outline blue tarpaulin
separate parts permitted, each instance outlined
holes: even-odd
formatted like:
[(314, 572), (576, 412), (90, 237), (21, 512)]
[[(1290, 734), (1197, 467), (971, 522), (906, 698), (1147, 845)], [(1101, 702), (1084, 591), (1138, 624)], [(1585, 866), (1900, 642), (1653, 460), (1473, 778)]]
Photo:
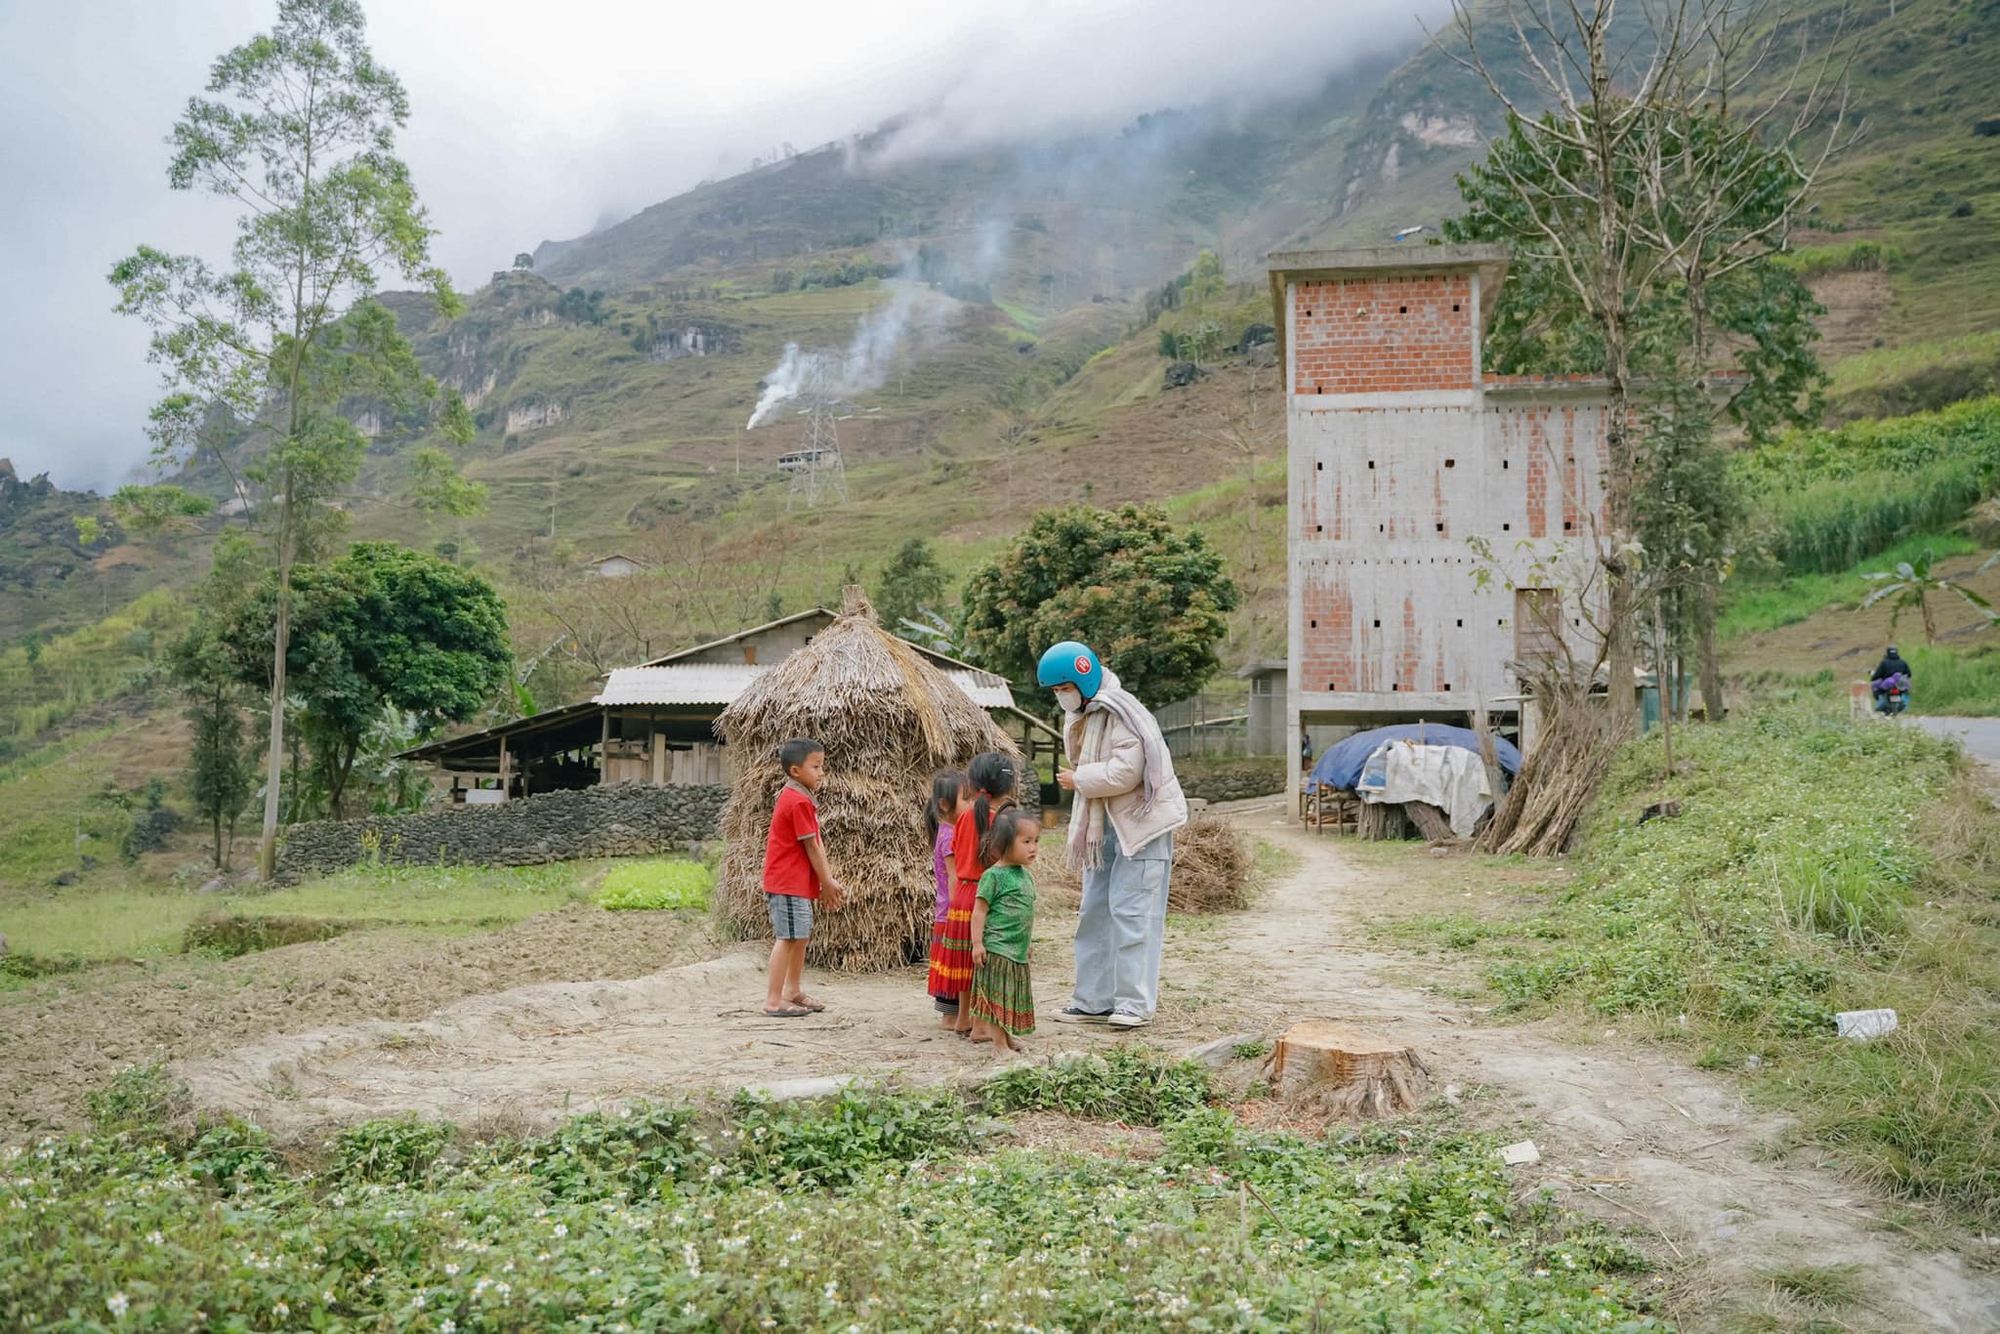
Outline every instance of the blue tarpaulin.
[[(1309, 788), (1325, 786), (1337, 791), (1353, 791), (1367, 758), (1386, 741), (1407, 740), (1429, 745), (1446, 745), (1479, 752), (1478, 734), (1469, 729), (1441, 724), (1401, 724), (1381, 727), (1362, 732), (1338, 742), (1322, 754), (1313, 769), (1308, 784)], [(1517, 774), (1521, 763), (1520, 751), (1511, 743), (1494, 735), (1494, 746), (1502, 769), (1509, 775)]]

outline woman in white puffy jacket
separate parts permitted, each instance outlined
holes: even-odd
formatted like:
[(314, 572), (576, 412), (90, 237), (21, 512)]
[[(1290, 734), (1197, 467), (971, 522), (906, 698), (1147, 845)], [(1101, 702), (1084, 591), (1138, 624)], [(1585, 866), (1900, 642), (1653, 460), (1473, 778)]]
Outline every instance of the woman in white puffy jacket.
[(1075, 793), (1067, 851), (1069, 863), (1082, 874), (1083, 893), (1075, 942), (1076, 986), (1068, 1005), (1053, 1016), (1059, 1022), (1105, 1024), (1124, 1029), (1143, 1027), (1155, 1016), (1172, 857), (1172, 833), (1188, 821), (1187, 805), (1156, 719), (1083, 644), (1067, 640), (1048, 649), (1039, 662), (1038, 683), (1052, 690), (1064, 713), (1064, 750), (1072, 767), (1057, 774), (1060, 785)]

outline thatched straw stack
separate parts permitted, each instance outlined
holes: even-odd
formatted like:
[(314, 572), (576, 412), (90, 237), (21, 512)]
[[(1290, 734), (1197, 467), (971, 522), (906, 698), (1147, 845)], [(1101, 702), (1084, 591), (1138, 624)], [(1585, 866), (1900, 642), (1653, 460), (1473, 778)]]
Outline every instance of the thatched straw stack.
[(739, 758), (739, 774), (719, 822), (727, 845), (716, 896), (719, 912), (746, 939), (771, 935), (761, 878), (770, 817), (783, 777), (776, 756), (784, 740), (811, 737), (827, 747), (827, 778), (818, 795), (821, 830), (831, 867), (849, 891), (845, 907), (816, 916), (806, 958), (815, 966), (864, 970), (890, 969), (921, 960), (928, 950), (935, 898), (932, 854), (921, 815), (935, 770), (963, 766), (983, 750), (1020, 755), (1013, 743), (963, 690), (902, 640), (883, 630), (861, 589), (849, 587), (841, 617), (773, 670), (759, 675), (717, 721), (717, 730)]
[[(1254, 855), (1245, 836), (1222, 818), (1202, 812), (1174, 835), (1174, 857), (1169, 889), (1169, 910), (1179, 913), (1210, 913), (1241, 910), (1250, 904), (1257, 890)], [(1066, 864), (1062, 837), (1045, 837), (1035, 870), (1039, 905), (1066, 910), (1074, 910), (1081, 901), (1081, 876)]]

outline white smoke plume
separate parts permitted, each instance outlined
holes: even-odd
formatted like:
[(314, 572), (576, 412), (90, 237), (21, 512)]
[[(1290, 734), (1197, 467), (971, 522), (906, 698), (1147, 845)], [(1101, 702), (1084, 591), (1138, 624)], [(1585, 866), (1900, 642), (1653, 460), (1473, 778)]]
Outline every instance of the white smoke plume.
[(782, 404), (796, 397), (804, 386), (808, 368), (797, 343), (787, 343), (777, 367), (765, 377), (759, 398), (745, 429), (754, 429), (764, 421)]
[[(915, 261), (907, 259), (902, 276), (888, 282), (889, 301), (860, 318), (847, 348), (826, 371), (826, 391), (844, 397), (881, 387), (893, 372), (898, 350), (914, 341), (913, 354), (927, 338), (943, 328), (953, 302), (914, 277)], [(813, 379), (815, 353), (802, 351), (798, 344), (789, 342), (775, 368), (764, 378), (763, 387), (746, 429), (754, 429), (767, 421), (783, 405), (801, 396)]]

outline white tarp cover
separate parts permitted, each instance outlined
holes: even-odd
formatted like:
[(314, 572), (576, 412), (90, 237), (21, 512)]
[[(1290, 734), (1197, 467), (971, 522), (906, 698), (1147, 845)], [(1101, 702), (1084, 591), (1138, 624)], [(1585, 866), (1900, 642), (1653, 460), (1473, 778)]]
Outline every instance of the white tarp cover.
[(1377, 748), (1364, 766), (1356, 791), (1365, 801), (1395, 804), (1421, 801), (1445, 810), (1454, 835), (1469, 838), (1480, 816), (1490, 807), (1493, 797), (1483, 761), (1477, 753), (1454, 746), (1419, 745), (1405, 741), (1394, 741)]

